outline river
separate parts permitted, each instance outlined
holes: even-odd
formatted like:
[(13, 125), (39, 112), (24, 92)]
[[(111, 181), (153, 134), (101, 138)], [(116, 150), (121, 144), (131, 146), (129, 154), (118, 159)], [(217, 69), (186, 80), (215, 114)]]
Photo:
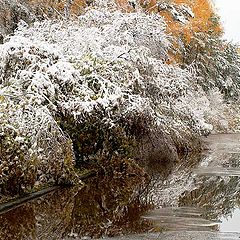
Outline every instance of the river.
[(210, 136), (203, 140), (206, 142), (204, 151), (200, 154), (188, 154), (175, 164), (152, 163), (145, 167), (149, 177), (144, 176), (137, 172), (131, 174), (92, 178), (86, 181), (86, 186), (80, 187), (59, 189), (42, 197), (26, 203), (0, 215), (0, 239), (8, 240), (37, 239), (46, 240), (64, 239), (68, 240), (77, 239), (87, 239), (138, 240), (144, 239), (175, 240), (231, 240), (240, 239), (240, 134), (219, 134)]

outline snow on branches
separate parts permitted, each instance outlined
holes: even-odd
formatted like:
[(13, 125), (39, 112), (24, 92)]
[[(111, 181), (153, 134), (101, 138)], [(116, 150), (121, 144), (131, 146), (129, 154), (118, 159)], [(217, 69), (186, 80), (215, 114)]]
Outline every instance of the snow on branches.
[[(12, 192), (9, 188), (4, 186), (10, 183), (14, 177), (23, 179), (19, 184), (19, 190), (48, 182), (72, 181), (74, 175), (72, 171), (76, 159), (78, 163), (95, 158), (104, 152), (123, 154), (127, 153), (126, 142), (128, 138), (142, 138), (148, 128), (159, 128), (168, 133), (174, 133), (176, 138), (182, 138), (182, 134), (193, 134), (193, 130), (197, 132), (208, 131), (209, 125), (205, 123), (204, 114), (205, 109), (198, 105), (205, 92), (198, 93), (197, 81), (194, 71), (186, 70), (167, 64), (168, 56), (168, 51), (171, 47), (171, 37), (165, 32), (166, 24), (159, 15), (140, 13), (128, 13), (93, 9), (86, 12), (76, 20), (52, 21), (37, 22), (29, 28), (23, 21), (19, 25), (18, 30), (0, 46), (0, 87), (1, 141), (1, 148), (2, 154), (0, 164), (1, 190)], [(19, 170), (19, 174), (6, 170), (12, 163)], [(19, 163), (18, 159), (18, 150), (22, 158)], [(14, 154), (9, 154), (8, 149), (13, 149)], [(197, 107), (200, 114), (195, 115)]]

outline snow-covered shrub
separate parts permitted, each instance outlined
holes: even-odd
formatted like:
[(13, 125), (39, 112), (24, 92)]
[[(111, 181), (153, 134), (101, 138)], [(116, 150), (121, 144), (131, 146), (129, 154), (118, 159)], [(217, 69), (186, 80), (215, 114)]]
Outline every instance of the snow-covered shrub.
[(0, 149), (1, 153), (0, 160), (0, 192), (6, 194), (18, 194), (30, 191), (32, 188), (36, 188), (45, 184), (54, 183), (62, 183), (76, 180), (73, 172), (74, 162), (74, 158), (72, 150), (71, 140), (67, 139), (50, 114), (47, 108), (29, 104), (27, 100), (22, 96), (12, 95), (8, 95), (7, 92), (2, 92), (0, 106), (0, 128), (1, 140)]
[(34, 185), (36, 177), (36, 167), (35, 169), (36, 156), (29, 154), (31, 146), (28, 138), (20, 133), (19, 130), (13, 128), (13, 126), (6, 124), (1, 120), (1, 125), (0, 132), (1, 130), (0, 150), (1, 154), (0, 158), (1, 162), (0, 167), (0, 189), (1, 193), (6, 194), (16, 194), (30, 188), (31, 189)]
[[(7, 154), (2, 154), (0, 165), (4, 174), (1, 179), (2, 181), (2, 189), (6, 189), (5, 192), (11, 194), (26, 191), (38, 185), (58, 182), (70, 181), (74, 179), (72, 170), (74, 163), (71, 140), (66, 137), (54, 119), (47, 105), (50, 101), (53, 88), (51, 86), (48, 81), (44, 81), (44, 76), (37, 72), (34, 68), (38, 69), (38, 60), (44, 57), (44, 49), (36, 54), (36, 50), (34, 46), (29, 45), (27, 39), (24, 41), (19, 40), (16, 44), (13, 42), (1, 49), (1, 77), (1, 93), (2, 100), (0, 104), (2, 118), (1, 120), (3, 153), (5, 150)], [(51, 61), (51, 52), (48, 56), (46, 62)], [(28, 46), (29, 52), (25, 52), (24, 46)], [(7, 151), (12, 151), (14, 154), (9, 155)], [(9, 171), (4, 170), (6, 165)], [(12, 165), (12, 170), (8, 167)], [(19, 142), (21, 138), (21, 145)]]
[[(155, 144), (158, 138), (158, 133), (167, 140), (172, 149), (180, 150), (189, 147), (196, 134), (209, 131), (209, 126), (205, 120), (205, 107), (201, 105), (201, 100), (205, 93), (199, 94), (200, 87), (193, 69), (182, 69), (177, 66), (167, 64), (168, 51), (171, 47), (171, 39), (165, 31), (165, 23), (160, 16), (141, 13), (123, 13), (116, 11), (94, 10), (88, 11), (75, 21), (52, 21), (36, 22), (31, 28), (22, 22), (14, 36), (9, 37), (4, 44), (0, 46), (0, 89), (3, 100), (0, 106), (10, 126), (20, 131), (17, 137), (26, 138), (28, 144), (26, 150), (22, 155), (24, 168), (28, 170), (29, 162), (34, 161), (32, 175), (35, 183), (56, 182), (64, 180), (71, 180), (73, 176), (72, 169), (76, 159), (78, 164), (85, 162), (97, 162), (104, 164), (102, 160), (109, 161), (129, 157), (135, 157), (133, 149), (150, 137), (156, 135), (151, 141), (152, 151), (156, 149)], [(0, 165), (10, 162), (6, 154)], [(19, 146), (13, 138), (14, 149)], [(188, 104), (196, 98), (195, 104)], [(197, 113), (201, 113), (201, 119)], [(163, 147), (158, 144), (158, 148)]]

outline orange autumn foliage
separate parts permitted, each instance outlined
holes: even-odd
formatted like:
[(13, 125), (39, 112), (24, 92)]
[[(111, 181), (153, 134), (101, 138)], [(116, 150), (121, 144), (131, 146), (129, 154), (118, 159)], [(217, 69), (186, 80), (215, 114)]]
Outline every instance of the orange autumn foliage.
[(183, 4), (189, 6), (192, 10), (194, 14), (194, 18), (192, 18), (187, 25), (183, 27), (183, 29), (186, 35), (187, 39), (188, 41), (192, 32), (203, 32), (207, 33), (218, 34), (217, 35), (222, 33), (222, 28), (218, 21), (216, 21), (216, 16), (215, 11), (212, 4), (209, 0), (174, 0), (172, 1), (176, 4)]
[[(177, 37), (176, 39), (180, 38), (186, 44), (191, 44), (192, 38), (196, 33), (201, 33), (213, 35), (218, 36), (222, 34), (222, 27), (219, 22), (212, 3), (210, 0), (177, 0), (161, 1), (166, 3), (171, 4), (176, 7), (185, 6), (189, 7), (192, 11), (195, 18), (189, 17), (187, 22), (183, 23), (174, 19), (174, 17), (171, 12), (167, 9), (158, 9), (157, 5), (155, 0), (149, 0), (149, 5), (144, 7), (151, 12), (159, 12), (160, 15), (163, 16), (167, 24), (167, 30), (172, 36)], [(174, 53), (170, 54), (170, 58), (169, 63), (175, 62), (182, 63), (182, 56), (175, 51)], [(177, 39), (176, 42), (173, 42), (173, 49), (179, 49), (179, 44)], [(139, 0), (142, 2), (148, 2), (143, 0), (144, 1)]]
[[(202, 33), (207, 35), (209, 34), (214, 36), (218, 36), (222, 34), (222, 27), (215, 12), (214, 8), (210, 0), (173, 0), (174, 3), (180, 5), (180, 4), (184, 5), (189, 6), (194, 14), (194, 18), (190, 18), (186, 24), (181, 24), (172, 22), (169, 26), (169, 29), (172, 34), (176, 36), (180, 36), (186, 46), (192, 45), (195, 40), (192, 37), (198, 33)], [(182, 64), (184, 57), (180, 54), (176, 53), (171, 56), (172, 61), (175, 61)], [(175, 43), (175, 48), (178, 49), (177, 43)]]

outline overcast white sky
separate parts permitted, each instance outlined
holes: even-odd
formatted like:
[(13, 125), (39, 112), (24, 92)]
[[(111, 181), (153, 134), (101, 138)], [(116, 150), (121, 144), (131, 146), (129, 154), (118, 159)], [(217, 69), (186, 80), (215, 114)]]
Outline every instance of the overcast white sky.
[(212, 0), (215, 4), (224, 26), (225, 32), (225, 37), (229, 40), (233, 40), (233, 42), (237, 42), (240, 43), (240, 0)]

